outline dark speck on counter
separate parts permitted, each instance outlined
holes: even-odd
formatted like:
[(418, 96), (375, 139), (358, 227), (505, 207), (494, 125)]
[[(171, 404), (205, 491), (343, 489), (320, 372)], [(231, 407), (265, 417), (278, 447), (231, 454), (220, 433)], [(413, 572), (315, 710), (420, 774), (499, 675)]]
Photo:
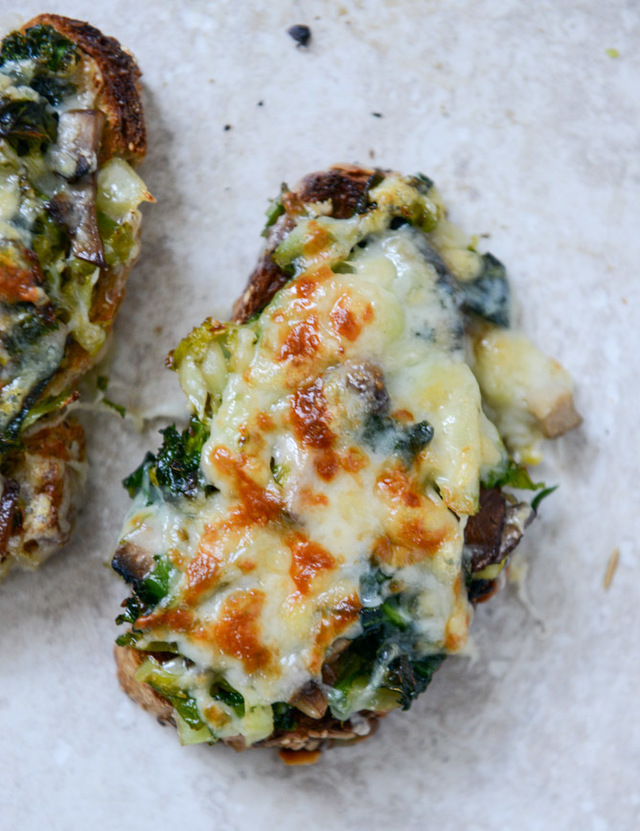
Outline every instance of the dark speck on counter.
[(381, 118), (383, 117), (382, 113), (378, 112), (372, 112), (371, 115), (377, 118)]
[(223, 131), (229, 131), (232, 129), (232, 125), (228, 124), (225, 124), (223, 129), (225, 130)]
[(307, 25), (297, 24), (290, 27), (287, 32), (296, 42), (299, 47), (306, 47), (311, 39), (311, 30)]

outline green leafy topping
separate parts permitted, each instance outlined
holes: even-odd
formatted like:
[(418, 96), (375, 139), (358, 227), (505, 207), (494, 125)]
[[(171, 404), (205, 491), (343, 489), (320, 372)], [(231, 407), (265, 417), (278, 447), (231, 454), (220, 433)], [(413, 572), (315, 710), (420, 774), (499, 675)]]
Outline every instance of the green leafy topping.
[(28, 29), (24, 34), (20, 32), (13, 32), (4, 39), (0, 47), (0, 66), (10, 61), (32, 60), (45, 67), (53, 73), (65, 73), (74, 67), (79, 58), (79, 53), (74, 43), (62, 35), (51, 26), (39, 24)]
[(168, 594), (170, 585), (171, 579), (175, 572), (175, 568), (168, 558), (156, 555), (154, 558), (156, 565), (152, 571), (143, 579), (135, 582), (135, 591), (141, 601), (149, 606), (154, 606)]
[(510, 291), (504, 265), (490, 253), (485, 253), (482, 257), (482, 267), (479, 275), (471, 281), (458, 283), (461, 299), (461, 307), (466, 312), (475, 314), (496, 325), (507, 328), (510, 324)]
[(390, 664), (386, 679), (386, 686), (398, 694), (403, 710), (409, 709), (414, 699), (426, 690), (434, 674), (444, 661), (445, 655), (437, 654), (420, 659), (411, 659), (406, 655), (401, 655)]
[(430, 190), (434, 187), (434, 181), (429, 177), (422, 173), (417, 173), (410, 179), (411, 183), (418, 191), (424, 195), (427, 195)]
[(69, 388), (58, 395), (47, 397), (30, 408), (22, 424), (23, 430), (36, 423), (39, 419), (55, 411), (77, 399), (77, 393), (74, 394)]
[(295, 709), (285, 702), (277, 702), (272, 705), (274, 729), (285, 731), (291, 730), (296, 726)]
[(197, 417), (193, 416), (189, 426), (180, 435), (173, 424), (161, 431), (163, 438), (163, 443), (157, 455), (155, 473), (159, 485), (174, 494), (182, 494), (189, 497), (196, 496), (201, 485), (200, 465), (202, 448), (208, 437), (208, 433)]
[(548, 496), (556, 490), (558, 485), (547, 487), (545, 482), (533, 482), (526, 468), (509, 459), (505, 466), (493, 470), (482, 482), (483, 488), (500, 488), (509, 487), (520, 490), (540, 491), (531, 502), (532, 509), (536, 511), (540, 503)]
[[(134, 594), (126, 600), (124, 604), (125, 611), (116, 618), (116, 625), (127, 624), (134, 624), (137, 619), (147, 613), (149, 609), (136, 594)], [(128, 644), (120, 644), (124, 645)]]
[(196, 732), (207, 728), (200, 715), (197, 703), (194, 697), (181, 688), (179, 680), (174, 674), (168, 671), (154, 657), (149, 657), (136, 674), (136, 679), (147, 684), (169, 701), (188, 727)]
[(531, 503), (531, 508), (536, 512), (541, 502), (557, 489), (558, 485), (549, 487), (545, 488), (537, 494), (534, 498)]
[(97, 388), (101, 391), (106, 391), (109, 383), (109, 378), (106, 376), (98, 376), (96, 383)]
[(282, 194), (288, 190), (287, 185), (283, 182), (281, 190), (281, 193), (276, 199), (270, 200), (269, 204), (265, 213), (267, 220), (261, 235), (266, 237), (268, 229), (274, 225), (280, 216), (281, 216), (285, 213), (285, 209), (282, 198)]
[(126, 414), (126, 409), (124, 406), (117, 403), (105, 397), (106, 398), (102, 398), (102, 403), (115, 411), (122, 417), (120, 418), (125, 418)]
[(371, 413), (368, 417), (364, 426), (363, 435), (363, 440), (371, 449), (395, 453), (402, 457), (406, 464), (410, 466), (414, 459), (432, 440), (434, 432), (433, 428), (426, 420), (410, 425), (402, 425), (391, 417), (377, 413)]
[(526, 468), (509, 459), (505, 466), (495, 469), (483, 480), (482, 484), (486, 489), (510, 487), (522, 490), (538, 490), (545, 487), (545, 483), (534, 483), (531, 478)]
[(144, 492), (148, 505), (152, 500), (154, 490), (160, 489), (163, 497), (175, 497), (180, 495), (190, 498), (204, 492), (207, 496), (214, 487), (205, 482), (200, 466), (202, 448), (210, 433), (196, 416), (192, 416), (188, 427), (180, 434), (174, 424), (160, 431), (163, 437), (163, 443), (156, 455), (148, 453), (140, 466), (131, 474), (122, 481), (132, 498), (139, 492)]
[(61, 104), (63, 100), (72, 95), (77, 91), (76, 85), (66, 80), (54, 76), (39, 74), (34, 77), (30, 84), (31, 88), (48, 101), (53, 107)]
[(19, 100), (6, 102), (0, 109), (0, 136), (15, 141), (31, 141), (40, 143), (45, 142), (52, 143), (56, 141), (57, 133), (57, 116), (46, 103), (27, 100)]
[(123, 486), (127, 489), (130, 497), (135, 497), (138, 492), (142, 491), (146, 498), (147, 504), (150, 504), (151, 498), (151, 483), (149, 477), (149, 471), (154, 465), (155, 461), (155, 457), (151, 452), (147, 452), (141, 465), (122, 481)]
[[(123, 647), (133, 647), (136, 643), (140, 636), (140, 633), (132, 631), (129, 631), (118, 636), (115, 641), (116, 645)], [(124, 616), (120, 616), (117, 620), (119, 622), (124, 622), (119, 619)]]
[(341, 718), (347, 717), (354, 709), (382, 709), (400, 705), (407, 710), (415, 698), (426, 689), (434, 673), (444, 659), (444, 654), (424, 655), (418, 651), (419, 635), (415, 629), (411, 610), (412, 598), (405, 593), (393, 594), (383, 599), (383, 595), (389, 591), (390, 578), (379, 570), (370, 570), (361, 581), (361, 598), (370, 605), (363, 607), (359, 616), (363, 633), (353, 640), (331, 668), (337, 679), (328, 693), (331, 709), (335, 716)]
[(151, 572), (141, 579), (132, 579), (130, 574), (121, 568), (115, 558), (111, 566), (128, 581), (133, 583), (133, 594), (125, 601), (124, 610), (116, 619), (116, 624), (134, 624), (138, 618), (147, 614), (151, 608), (169, 594), (171, 582), (176, 572), (175, 568), (168, 558), (157, 555), (154, 557), (155, 565)]
[(103, 212), (97, 211), (97, 223), (104, 250), (105, 260), (108, 266), (112, 267), (126, 263), (131, 259), (132, 252), (137, 242), (134, 230), (131, 224), (125, 221), (119, 223)]
[(221, 701), (233, 710), (238, 717), (244, 717), (245, 713), (245, 701), (243, 696), (225, 681), (221, 680), (215, 684), (211, 691), (212, 698)]

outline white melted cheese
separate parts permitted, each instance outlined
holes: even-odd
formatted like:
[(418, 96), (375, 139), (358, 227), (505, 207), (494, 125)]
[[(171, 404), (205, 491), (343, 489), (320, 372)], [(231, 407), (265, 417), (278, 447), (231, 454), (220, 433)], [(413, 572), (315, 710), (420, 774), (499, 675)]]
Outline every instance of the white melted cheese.
[[(169, 592), (150, 614), (135, 622), (136, 648), (153, 650), (153, 644), (173, 644), (189, 663), (172, 662), (169, 674), (176, 673), (180, 688), (197, 701), (200, 715), (215, 738), (242, 734), (249, 743), (267, 737), (274, 730), (270, 704), (291, 701), (310, 680), (323, 687), (322, 667), (342, 643), (361, 634), (360, 610), (379, 606), (385, 597), (368, 580), (376, 568), (383, 573), (388, 593), (408, 597), (416, 657), (457, 653), (464, 648), (472, 612), (464, 581), (463, 554), (466, 519), (478, 511), (480, 483), (489, 472), (505, 467), (508, 455), (498, 430), (485, 412), (480, 382), (496, 410), (515, 412), (522, 402), (514, 372), (500, 387), (490, 349), (481, 350), (477, 333), (468, 338), (460, 308), (459, 285), (478, 276), (483, 260), (447, 219), (435, 190), (423, 197), (403, 179), (391, 174), (369, 196), (375, 208), (343, 221), (325, 215), (324, 205), (312, 206), (275, 252), (274, 260), (284, 267), (294, 259), (298, 271), (257, 318), (241, 326), (207, 321), (177, 348), (173, 362), (194, 412), (211, 427), (202, 451), (201, 470), (214, 494), (145, 505), (140, 493), (128, 517), (122, 541), (169, 560), (174, 568)], [(379, 709), (380, 664), (361, 693), (334, 715), (346, 718), (359, 709)], [(244, 696), (246, 714), (241, 718), (212, 694), (222, 681)], [(390, 230), (390, 209), (399, 205), (424, 231), (409, 225)], [(403, 431), (433, 431), (407, 454)], [(149, 680), (153, 662), (146, 662), (138, 680)], [(548, 380), (543, 366), (535, 377)]]
[[(308, 680), (318, 679), (327, 652), (338, 637), (352, 638), (359, 632), (360, 584), (373, 559), (393, 571), (396, 589), (415, 593), (423, 655), (457, 651), (464, 646), (471, 610), (461, 583), (464, 522), (477, 508), (480, 468), (495, 465), (504, 455), (498, 434), (482, 413), (479, 386), (465, 362), (459, 315), (450, 290), (424, 255), (423, 235), (408, 226), (374, 236), (351, 260), (351, 274), (310, 267), (283, 289), (261, 316), (260, 326), (243, 329), (202, 456), (202, 470), (219, 491), (181, 521), (170, 508), (134, 510), (130, 516), (124, 539), (157, 554), (169, 552), (184, 569), (166, 605), (175, 607), (186, 600), (195, 613), (188, 631), (181, 632), (158, 617), (145, 640), (172, 640), (197, 666), (214, 668), (252, 704), (288, 701)], [(349, 371), (377, 367), (389, 394), (388, 412), (411, 424), (425, 420), (433, 426), (434, 438), (407, 471), (393, 454), (362, 442), (369, 402), (349, 385)], [(277, 518), (225, 528), (229, 515), (247, 508), (239, 475), (282, 508)], [(324, 408), (321, 419), (312, 410), (306, 434), (295, 424), (295, 401), (301, 390), (316, 389), (313, 406)], [(187, 570), (197, 560), (216, 573), (193, 604), (188, 595), (194, 583)], [(185, 379), (188, 393), (205, 380), (193, 372)], [(247, 632), (234, 638), (224, 627), (247, 625)], [(321, 448), (323, 429), (333, 437), (329, 448)], [(310, 574), (295, 579), (296, 568)], [(300, 564), (295, 566), (296, 539)]]

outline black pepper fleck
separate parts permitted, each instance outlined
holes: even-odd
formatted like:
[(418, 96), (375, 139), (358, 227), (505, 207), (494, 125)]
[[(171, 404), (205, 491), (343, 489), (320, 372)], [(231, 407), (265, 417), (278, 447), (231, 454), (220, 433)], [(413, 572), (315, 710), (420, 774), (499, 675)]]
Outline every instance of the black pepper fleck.
[(292, 38), (297, 43), (298, 47), (306, 47), (311, 39), (311, 30), (308, 26), (300, 24), (296, 24), (287, 29), (287, 32)]
[(227, 124), (225, 125), (224, 126), (224, 131), (229, 131), (232, 129), (232, 125), (228, 124)]
[(383, 117), (382, 113), (378, 112), (372, 112), (371, 115), (377, 118), (383, 118)]

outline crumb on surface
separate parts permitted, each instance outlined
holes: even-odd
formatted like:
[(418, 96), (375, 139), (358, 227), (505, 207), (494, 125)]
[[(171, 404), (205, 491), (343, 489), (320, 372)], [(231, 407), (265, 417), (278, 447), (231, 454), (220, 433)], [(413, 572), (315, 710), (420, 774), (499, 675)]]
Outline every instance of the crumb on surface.
[(619, 548), (615, 548), (611, 554), (608, 560), (603, 583), (604, 589), (608, 590), (610, 587), (616, 572), (619, 562)]

